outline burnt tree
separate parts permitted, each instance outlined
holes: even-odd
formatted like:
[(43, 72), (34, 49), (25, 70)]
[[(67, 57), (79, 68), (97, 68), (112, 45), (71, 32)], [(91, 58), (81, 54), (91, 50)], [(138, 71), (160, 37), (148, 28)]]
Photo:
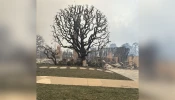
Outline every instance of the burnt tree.
[(47, 58), (52, 60), (55, 65), (57, 65), (57, 58), (58, 52), (51, 47), (47, 45), (42, 47), (44, 48), (44, 53), (47, 57)]
[(53, 31), (53, 35), (56, 40), (62, 47), (72, 49), (76, 51), (78, 55), (78, 56), (81, 60), (81, 61), (85, 60), (87, 55), (91, 52), (90, 49), (91, 48), (96, 48), (99, 50), (106, 46), (110, 41), (109, 40), (109, 36), (108, 25), (106, 17), (102, 12), (92, 6), (73, 5), (71, 6), (67, 7), (69, 8), (62, 9), (57, 13), (54, 20), (54, 24), (52, 25)]

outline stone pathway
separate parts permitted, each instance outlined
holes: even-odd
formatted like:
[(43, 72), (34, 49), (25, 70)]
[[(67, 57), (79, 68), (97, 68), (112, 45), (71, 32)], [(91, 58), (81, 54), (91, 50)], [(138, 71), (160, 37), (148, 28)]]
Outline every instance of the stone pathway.
[(122, 75), (131, 79), (137, 82), (139, 81), (139, 70), (135, 70), (121, 69), (109, 69), (109, 70)]
[(138, 83), (134, 81), (123, 80), (119, 80), (105, 79), (100, 79), (84, 78), (80, 78), (66, 77), (62, 77), (46, 76), (37, 76), (37, 83), (46, 84), (55, 84), (70, 85), (74, 85), (89, 86), (95, 86), (108, 87), (112, 87), (127, 88), (138, 88)]

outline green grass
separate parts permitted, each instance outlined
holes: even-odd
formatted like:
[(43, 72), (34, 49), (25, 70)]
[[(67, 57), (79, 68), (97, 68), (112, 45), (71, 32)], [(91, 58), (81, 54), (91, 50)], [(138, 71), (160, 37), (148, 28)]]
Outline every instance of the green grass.
[(75, 86), (55, 85), (51, 85), (37, 84), (37, 100), (138, 100), (139, 95), (138, 94), (138, 89), (124, 88), (118, 88), (102, 87), (98, 87), (80, 86)]
[(81, 69), (47, 69), (49, 68), (45, 69), (39, 69), (38, 67), (37, 72), (37, 76), (54, 76), (67, 77), (71, 77), (86, 78), (95, 78), (104, 79), (108, 79), (123, 80), (132, 80), (128, 78), (119, 74), (115, 73), (110, 73), (102, 71), (95, 70)]

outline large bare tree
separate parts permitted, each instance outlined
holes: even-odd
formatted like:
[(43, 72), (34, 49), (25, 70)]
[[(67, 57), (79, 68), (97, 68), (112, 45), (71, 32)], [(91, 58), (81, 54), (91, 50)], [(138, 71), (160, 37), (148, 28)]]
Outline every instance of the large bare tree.
[(110, 41), (109, 40), (109, 35), (107, 19), (105, 15), (100, 11), (92, 6), (85, 5), (87, 6), (79, 5), (72, 5), (67, 8), (63, 9), (62, 9), (57, 13), (54, 20), (54, 24), (52, 25), (53, 31), (53, 35), (56, 40), (62, 47), (72, 49), (76, 51), (78, 55), (78, 56), (81, 60), (82, 61), (86, 59), (86, 57), (90, 51), (90, 48), (95, 47), (99, 50), (106, 46)]

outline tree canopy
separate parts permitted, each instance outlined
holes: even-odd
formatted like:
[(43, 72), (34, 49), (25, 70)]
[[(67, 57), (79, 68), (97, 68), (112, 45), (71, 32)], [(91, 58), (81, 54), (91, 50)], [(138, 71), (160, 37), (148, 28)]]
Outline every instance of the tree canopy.
[(81, 5), (72, 5), (67, 8), (63, 9), (62, 9), (55, 15), (54, 24), (52, 25), (53, 31), (53, 35), (56, 40), (60, 45), (62, 47), (72, 49), (76, 51), (80, 59), (85, 60), (85, 58), (88, 54), (90, 52), (90, 48), (95, 47), (99, 50), (106, 46), (110, 41), (109, 40), (109, 35), (107, 19), (105, 15), (100, 11), (93, 6), (91, 6), (85, 5), (87, 6)]

